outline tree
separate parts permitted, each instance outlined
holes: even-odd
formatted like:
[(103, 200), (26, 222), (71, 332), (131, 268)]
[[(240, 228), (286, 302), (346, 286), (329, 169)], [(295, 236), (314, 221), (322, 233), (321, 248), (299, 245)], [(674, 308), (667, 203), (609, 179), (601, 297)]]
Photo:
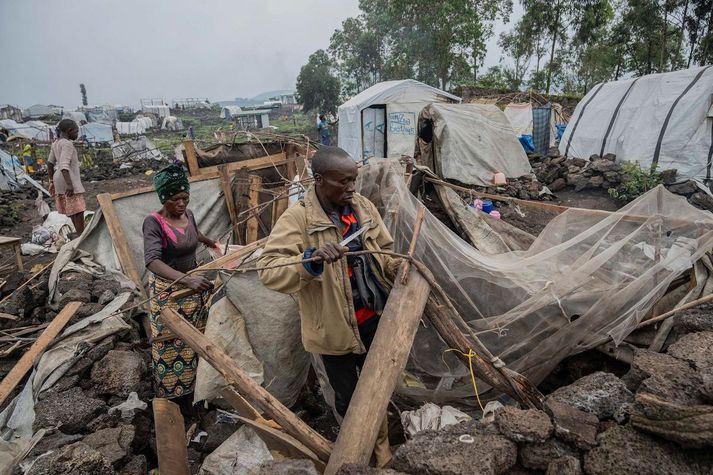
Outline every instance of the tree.
[(507, 78), (508, 88), (515, 90), (519, 89), (524, 81), (525, 76), (529, 68), (532, 57), (535, 51), (535, 46), (531, 40), (530, 33), (527, 29), (527, 25), (521, 19), (512, 31), (501, 33), (498, 43), (504, 53), (511, 57), (514, 63), (512, 68), (504, 68), (503, 73)]
[(684, 27), (687, 33), (689, 44), (689, 51), (687, 63), (687, 67), (690, 67), (694, 59), (701, 66), (707, 64), (713, 63), (713, 0), (691, 0), (692, 8), (690, 9), (691, 13), (684, 18)]
[(340, 81), (333, 72), (334, 64), (325, 51), (320, 49), (310, 56), (307, 64), (302, 67), (297, 78), (296, 89), (297, 101), (304, 106), (305, 111), (317, 111), (321, 113), (336, 113), (339, 102), (340, 92)]
[(88, 106), (87, 93), (85, 85), (82, 82), (80, 85), (80, 91), (82, 98), (82, 103), (84, 106)]

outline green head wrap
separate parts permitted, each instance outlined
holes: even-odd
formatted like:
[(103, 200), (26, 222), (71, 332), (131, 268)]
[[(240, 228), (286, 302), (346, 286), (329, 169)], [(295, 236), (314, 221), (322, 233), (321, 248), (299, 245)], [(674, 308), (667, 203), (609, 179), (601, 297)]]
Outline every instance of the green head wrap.
[(171, 197), (181, 192), (190, 192), (190, 186), (187, 175), (181, 165), (172, 164), (155, 173), (154, 180), (155, 189), (159, 197), (161, 203), (163, 204)]

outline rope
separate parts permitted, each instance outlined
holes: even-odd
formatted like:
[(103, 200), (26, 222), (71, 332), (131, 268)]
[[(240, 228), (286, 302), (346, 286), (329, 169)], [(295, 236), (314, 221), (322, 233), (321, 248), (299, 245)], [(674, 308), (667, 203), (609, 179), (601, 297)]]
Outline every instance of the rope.
[(480, 399), (479, 394), (477, 387), (475, 372), (473, 368), (472, 359), (478, 356), (473, 350), (469, 348), (467, 354), (457, 349), (450, 348), (446, 350), (445, 349), (444, 354), (450, 352), (455, 352), (460, 354), (463, 356), (468, 358), (469, 367), (473, 389), (479, 406), (481, 411), (485, 412), (485, 409)]

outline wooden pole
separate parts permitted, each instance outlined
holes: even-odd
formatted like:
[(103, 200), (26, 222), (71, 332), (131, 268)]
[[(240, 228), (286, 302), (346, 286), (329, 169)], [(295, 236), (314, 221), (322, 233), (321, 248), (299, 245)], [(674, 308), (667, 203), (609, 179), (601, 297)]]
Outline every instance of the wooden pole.
[(368, 464), (391, 396), (406, 364), (430, 290), (429, 284), (418, 271), (412, 269), (406, 286), (400, 282), (405, 270), (405, 262), (395, 280), (395, 284), (390, 294), (349, 406), (325, 473), (329, 475), (334, 475), (344, 463)]
[(186, 154), (186, 163), (188, 167), (189, 173), (192, 176), (196, 176), (200, 175), (200, 170), (193, 140), (188, 139), (183, 142)]
[(232, 187), (232, 185), (227, 167), (225, 164), (218, 166), (219, 175), (220, 173), (221, 187), (223, 192), (226, 205), (231, 223), (232, 224), (234, 240), (237, 239), (237, 224), (238, 220)]
[(142, 296), (146, 298), (147, 294), (144, 288), (142, 278), (135, 265), (123, 227), (120, 221), (112, 200), (111, 195), (107, 193), (103, 193), (96, 196), (99, 203), (111, 237), (113, 246), (117, 254), (121, 266), (126, 276), (134, 282)]
[[(262, 178), (256, 175), (249, 175), (249, 207), (255, 207), (259, 205), (259, 191), (262, 186)], [(258, 223), (259, 215), (255, 210), (247, 221), (246, 242), (249, 243), (256, 241), (258, 236)]]
[(82, 304), (81, 302), (69, 302), (49, 324), (43, 332), (30, 348), (20, 359), (0, 383), (0, 407), (4, 404), (7, 398), (17, 386), (24, 377), (29, 369), (33, 366), (38, 357), (53, 341), (59, 334)]
[[(408, 251), (408, 256), (413, 257), (418, 236), (419, 236), (422, 224), (425, 217), (426, 208), (423, 206), (418, 209), (415, 221), (414, 228)], [(411, 263), (410, 261), (406, 261), (402, 278), (401, 283), (405, 285), (407, 281)]]
[(178, 405), (166, 399), (160, 398), (155, 398), (152, 403), (153, 407), (156, 438), (156, 446), (160, 473), (175, 475), (190, 475), (183, 416)]
[[(241, 216), (241, 214), (250, 207), (248, 203), (249, 197), (249, 180), (248, 171), (246, 168), (242, 168), (235, 171), (236, 181), (236, 189), (235, 193), (236, 199), (236, 216)], [(238, 223), (238, 234), (236, 243), (241, 245), (246, 244), (246, 224), (242, 223)]]
[(174, 311), (168, 308), (164, 308), (161, 313), (161, 320), (163, 324), (190, 346), (199, 356), (205, 360), (221, 373), (227, 383), (248, 399), (254, 402), (256, 406), (280, 425), (283, 429), (310, 449), (323, 461), (328, 461), (332, 448), (331, 443), (325, 439), (294, 414), (254, 380), (237, 365), (234, 360)]

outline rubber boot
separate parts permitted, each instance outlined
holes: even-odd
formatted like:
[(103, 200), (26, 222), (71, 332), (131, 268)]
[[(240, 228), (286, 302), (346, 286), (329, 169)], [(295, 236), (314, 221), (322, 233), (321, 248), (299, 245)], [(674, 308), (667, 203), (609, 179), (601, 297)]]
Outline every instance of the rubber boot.
[(380, 468), (385, 466), (392, 460), (392, 452), (389, 444), (388, 431), (388, 425), (387, 416), (385, 416), (379, 430), (374, 448), (374, 454), (376, 461), (376, 466)]

